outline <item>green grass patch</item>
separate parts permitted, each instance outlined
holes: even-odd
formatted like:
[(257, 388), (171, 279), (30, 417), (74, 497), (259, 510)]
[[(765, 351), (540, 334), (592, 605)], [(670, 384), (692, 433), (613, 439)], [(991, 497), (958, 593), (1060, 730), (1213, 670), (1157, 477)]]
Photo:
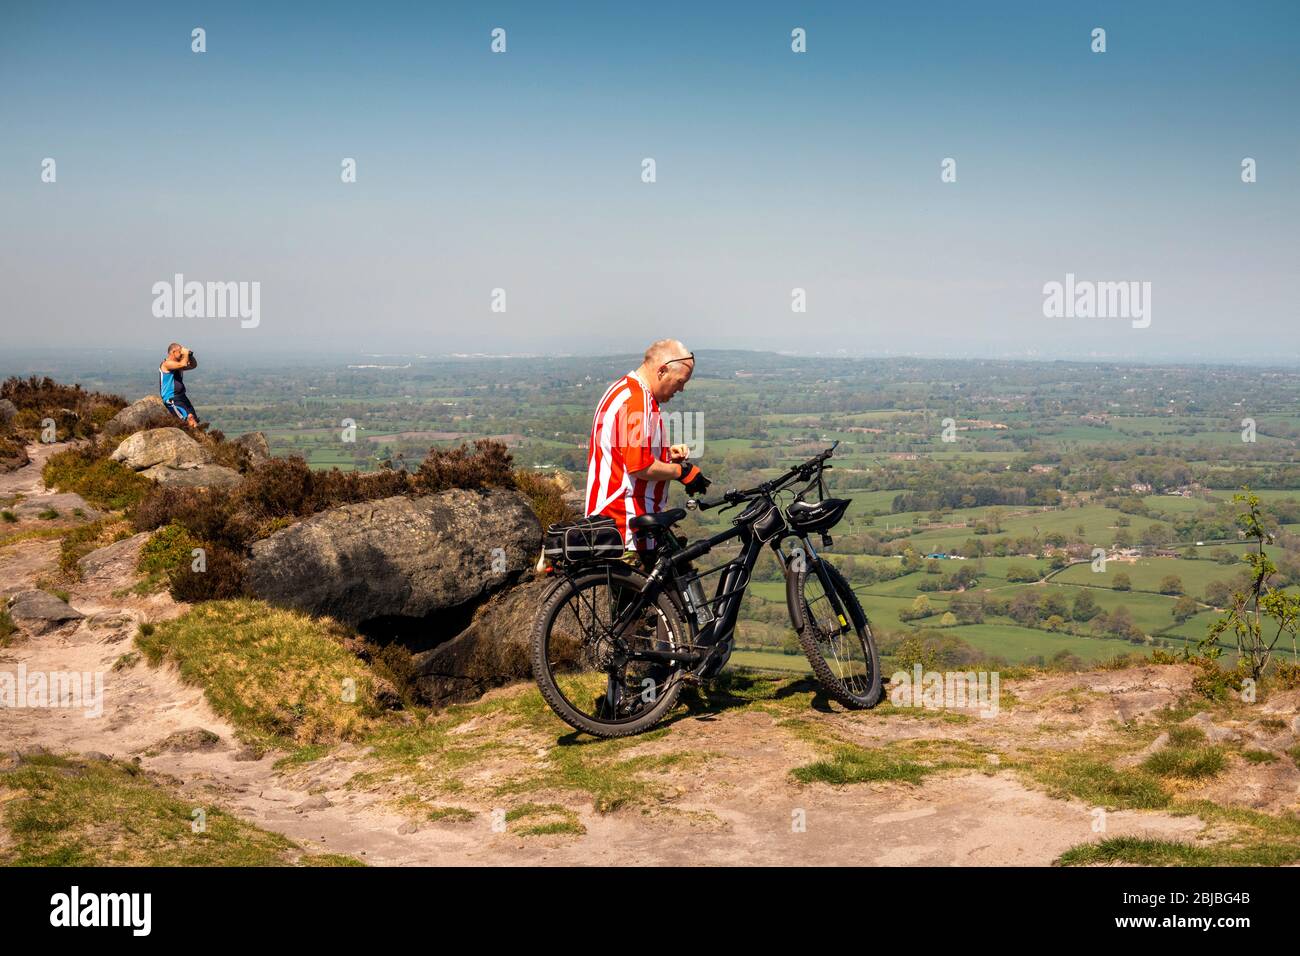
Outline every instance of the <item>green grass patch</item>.
[[(0, 819), (8, 837), (0, 840), (0, 864), (19, 866), (260, 866), (357, 864), (355, 860), (334, 855), (311, 856), (285, 837), (259, 829), (214, 807), (199, 805), (174, 795), (156, 778), (133, 765), (112, 761), (90, 761), (48, 755), (24, 758), (16, 768), (0, 772)], [(202, 832), (194, 832), (194, 809), (204, 810)]]
[(525, 803), (510, 810), (505, 814), (506, 823), (511, 832), (521, 836), (536, 836), (562, 834), (579, 836), (586, 834), (586, 828), (582, 825), (574, 811), (556, 804)]
[(214, 709), (233, 723), (249, 743), (294, 748), (309, 744), (329, 744), (360, 737), (373, 728), (382, 711), (376, 699), (376, 677), (342, 642), (355, 636), (350, 630), (330, 620), (270, 607), (262, 602), (244, 599), (201, 603), (181, 617), (139, 630), (135, 643), (152, 666), (167, 660), (178, 665), (182, 679), (201, 686)]
[(1221, 748), (1213, 746), (1169, 746), (1147, 757), (1141, 767), (1158, 777), (1191, 780), (1206, 779), (1217, 775), (1225, 769), (1227, 762), (1226, 754)]
[(125, 466), (107, 457), (99, 457), (91, 446), (66, 449), (51, 456), (42, 470), (42, 477), (47, 487), (78, 494), (91, 504), (110, 510), (125, 509), (139, 502), (152, 487), (152, 483)]

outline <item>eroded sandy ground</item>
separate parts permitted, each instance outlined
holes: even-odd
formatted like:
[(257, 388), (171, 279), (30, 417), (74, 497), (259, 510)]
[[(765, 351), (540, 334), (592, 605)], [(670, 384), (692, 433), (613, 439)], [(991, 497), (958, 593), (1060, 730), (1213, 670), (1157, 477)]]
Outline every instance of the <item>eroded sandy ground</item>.
[[(513, 801), (476, 796), (545, 768), (560, 746), (574, 746), (574, 738), (557, 720), (548, 733), (512, 729), (503, 756), (466, 767), (467, 791), (449, 802), (474, 813), (466, 822), (417, 821), (394, 804), (402, 788), (389, 782), (357, 786), (355, 774), (375, 768), (369, 751), (351, 745), (284, 772), (274, 767), (279, 753), (259, 757), (240, 743), (234, 728), (212, 710), (197, 687), (183, 685), (173, 667), (152, 668), (142, 661), (113, 670), (131, 648), (138, 623), (165, 620), (186, 610), (166, 596), (114, 596), (138, 577), (133, 569), (142, 537), (118, 549), (118, 560), (70, 589), (70, 603), (87, 617), (52, 633), (23, 637), (0, 653), (0, 670), (104, 672), (103, 716), (89, 718), (69, 709), (10, 710), (0, 713), (0, 753), (40, 746), (54, 753), (104, 753), (167, 775), (196, 807), (216, 805), (312, 849), (348, 854), (373, 864), (758, 864), (992, 865), (1049, 864), (1068, 848), (1096, 839), (1093, 808), (1079, 800), (1056, 798), (1006, 767), (1020, 752), (1089, 746), (1114, 734), (1115, 723), (1138, 721), (1179, 699), (1190, 687), (1191, 667), (1169, 666), (1048, 676), (1004, 685), (1016, 698), (994, 718), (943, 719), (842, 711), (813, 700), (812, 706), (785, 713), (739, 704), (690, 715), (679, 709), (668, 734), (631, 744), (621, 758), (681, 751), (702, 755), (646, 776), (657, 798), (602, 814), (581, 791), (529, 792), (525, 800), (562, 805), (586, 832), (534, 837), (499, 831), (498, 814)], [(782, 725), (792, 719), (806, 721), (821, 733), (868, 747), (917, 740), (952, 742), (982, 752), (982, 766), (936, 772), (917, 783), (800, 784), (790, 770), (819, 758), (817, 745)], [(6, 594), (30, 587), (57, 565), (58, 541), (38, 540), (0, 548), (0, 586)], [(1131, 835), (1195, 841), (1206, 826), (1197, 816), (1148, 811), (1109, 812), (1105, 836)], [(1294, 810), (1300, 771), (1288, 762), (1258, 771), (1272, 776), (1245, 802), (1277, 810)], [(38, 468), (51, 449), (39, 448), (33, 465), (0, 479), (0, 494), (43, 495)], [(489, 716), (457, 728), (457, 734), (481, 733)], [(497, 698), (536, 693), (522, 686), (493, 692)], [(217, 735), (214, 743), (195, 738), (201, 730)], [(1295, 702), (1278, 712), (1292, 722)]]

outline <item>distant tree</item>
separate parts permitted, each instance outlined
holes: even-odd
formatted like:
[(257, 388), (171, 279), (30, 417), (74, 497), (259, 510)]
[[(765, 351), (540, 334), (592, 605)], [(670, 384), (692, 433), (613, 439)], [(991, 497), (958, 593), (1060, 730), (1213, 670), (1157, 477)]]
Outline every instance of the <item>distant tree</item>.
[(1011, 599), (1007, 612), (1010, 617), (1025, 626), (1033, 626), (1039, 618), (1039, 603), (1038, 594), (1033, 590), (1026, 589), (1019, 592)]
[(1184, 593), (1183, 585), (1180, 578), (1175, 575), (1168, 575), (1162, 579), (1158, 587), (1159, 593), (1167, 595), (1180, 595)]
[(1066, 619), (1070, 616), (1069, 602), (1064, 593), (1058, 590), (1050, 590), (1041, 598), (1041, 613), (1046, 616), (1056, 615)]
[(938, 574), (942, 573), (942, 565), (938, 559), (928, 559), (925, 564), (925, 570), (927, 574)]
[(927, 617), (934, 613), (928, 596), (925, 593), (917, 595), (909, 609), (904, 609), (899, 615), (901, 620), (915, 620)]
[(1124, 572), (1117, 572), (1112, 578), (1111, 585), (1112, 589), (1118, 591), (1130, 591), (1132, 588), (1131, 580), (1128, 574)]
[(1135, 637), (1141, 637), (1141, 631), (1136, 627), (1131, 613), (1126, 606), (1121, 605), (1112, 611), (1107, 617), (1107, 631), (1114, 636), (1126, 639), (1131, 639)]
[(1225, 548), (1215, 548), (1210, 553), (1211, 558), (1221, 565), (1232, 565), (1237, 563), (1237, 558), (1231, 551)]
[(1131, 537), (1126, 530), (1121, 529), (1115, 532), (1113, 540), (1114, 547), (1119, 548), (1126, 548), (1131, 547), (1132, 543)]
[(1206, 585), (1204, 597), (1205, 603), (1215, 607), (1225, 607), (1233, 590), (1228, 582), (1216, 580), (1210, 582)]
[(1173, 541), (1173, 530), (1165, 524), (1153, 523), (1141, 531), (1140, 540), (1144, 546), (1153, 547), (1161, 547)]
[(1180, 624), (1184, 622), (1196, 614), (1199, 608), (1195, 599), (1189, 595), (1183, 594), (1175, 602), (1172, 611), (1172, 615), (1176, 621)]
[(1038, 572), (1033, 568), (1029, 566), (1020, 564), (1013, 564), (1008, 566), (1006, 573), (1006, 577), (1007, 581), (1015, 583), (1026, 582), (1033, 582), (1039, 580)]
[(955, 615), (950, 611), (944, 613), (940, 620), (941, 626), (948, 627), (956, 625), (958, 621)]
[(1065, 620), (1059, 615), (1050, 615), (1043, 624), (1049, 631), (1059, 631), (1063, 629), (1065, 625)]
[(1101, 611), (1095, 599), (1089, 590), (1081, 590), (1075, 597), (1071, 615), (1074, 620), (1080, 622), (1088, 622)]

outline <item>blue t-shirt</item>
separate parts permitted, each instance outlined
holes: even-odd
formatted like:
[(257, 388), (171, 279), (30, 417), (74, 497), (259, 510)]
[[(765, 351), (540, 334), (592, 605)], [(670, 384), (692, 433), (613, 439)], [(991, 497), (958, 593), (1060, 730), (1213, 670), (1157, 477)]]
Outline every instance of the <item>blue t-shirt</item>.
[(160, 396), (164, 402), (186, 397), (182, 370), (168, 371), (164, 370), (160, 363)]

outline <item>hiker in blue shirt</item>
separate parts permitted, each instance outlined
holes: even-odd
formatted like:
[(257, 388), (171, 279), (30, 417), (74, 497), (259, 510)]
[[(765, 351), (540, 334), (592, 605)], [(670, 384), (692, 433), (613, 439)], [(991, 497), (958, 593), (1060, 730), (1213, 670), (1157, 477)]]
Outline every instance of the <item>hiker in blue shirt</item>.
[(160, 380), (160, 396), (165, 406), (189, 427), (197, 428), (199, 423), (195, 409), (188, 399), (183, 379), (183, 372), (197, 367), (197, 360), (188, 348), (174, 342), (169, 345), (167, 356), (159, 366)]

